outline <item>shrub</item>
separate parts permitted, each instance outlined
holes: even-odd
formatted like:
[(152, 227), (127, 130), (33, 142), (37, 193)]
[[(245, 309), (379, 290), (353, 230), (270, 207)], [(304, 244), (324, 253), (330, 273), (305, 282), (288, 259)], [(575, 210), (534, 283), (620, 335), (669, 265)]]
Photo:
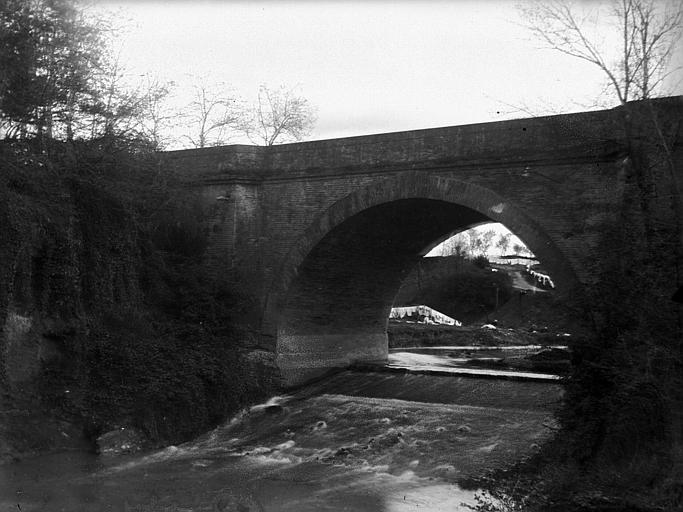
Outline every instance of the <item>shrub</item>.
[(472, 263), (477, 267), (483, 269), (490, 267), (490, 263), (486, 255), (478, 255), (472, 259)]

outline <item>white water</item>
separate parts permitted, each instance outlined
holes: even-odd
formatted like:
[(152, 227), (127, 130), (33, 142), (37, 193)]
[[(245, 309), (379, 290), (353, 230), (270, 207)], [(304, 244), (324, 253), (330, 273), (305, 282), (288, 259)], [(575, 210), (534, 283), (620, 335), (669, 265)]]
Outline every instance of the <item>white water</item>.
[(552, 410), (561, 392), (556, 384), (478, 380), (456, 377), (362, 373), (348, 371), (291, 395), (274, 398), (237, 416), (231, 421), (189, 443), (136, 457), (108, 461), (85, 456), (69, 464), (55, 455), (0, 468), (0, 510), (97, 511), (317, 511), (358, 510), (362, 511), (463, 510), (462, 502), (473, 503), (473, 491), (464, 490), (457, 484), (463, 480), (512, 463), (534, 452), (549, 433), (553, 423)]

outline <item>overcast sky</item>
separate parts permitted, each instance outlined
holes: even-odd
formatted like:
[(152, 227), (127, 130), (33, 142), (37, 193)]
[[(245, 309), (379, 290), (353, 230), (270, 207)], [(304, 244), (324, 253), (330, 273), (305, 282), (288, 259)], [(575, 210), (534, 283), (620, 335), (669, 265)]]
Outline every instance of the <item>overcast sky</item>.
[(102, 1), (98, 4), (109, 10), (119, 9), (132, 22), (123, 42), (121, 57), (133, 73), (153, 72), (183, 84), (190, 73), (229, 83), (245, 98), (254, 98), (260, 83), (297, 85), (318, 110), (318, 123), (311, 138), (316, 139), (491, 121), (524, 115), (510, 106), (527, 106), (535, 112), (580, 110), (598, 95), (604, 83), (602, 75), (589, 64), (541, 48), (523, 27), (514, 1), (353, 1), (333, 2), (253, 1), (249, 2), (147, 1)]

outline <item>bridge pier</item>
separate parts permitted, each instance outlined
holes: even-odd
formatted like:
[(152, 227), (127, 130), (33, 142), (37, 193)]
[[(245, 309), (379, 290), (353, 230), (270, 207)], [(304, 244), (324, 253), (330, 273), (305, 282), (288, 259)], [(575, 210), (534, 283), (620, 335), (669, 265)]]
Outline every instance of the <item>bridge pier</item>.
[(313, 379), (326, 373), (335, 368), (344, 368), (356, 363), (386, 363), (388, 355), (388, 342), (386, 332), (378, 333), (361, 333), (296, 335), (280, 335), (278, 342), (278, 352), (276, 358), (277, 365), (280, 371), (283, 384), (287, 387), (293, 386)]

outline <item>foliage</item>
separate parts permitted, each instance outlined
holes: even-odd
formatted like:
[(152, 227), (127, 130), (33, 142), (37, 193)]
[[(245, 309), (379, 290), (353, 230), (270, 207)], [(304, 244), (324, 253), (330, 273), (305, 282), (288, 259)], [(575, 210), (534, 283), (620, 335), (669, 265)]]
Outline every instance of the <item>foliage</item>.
[[(680, 225), (676, 210), (676, 195), (669, 190), (676, 181), (670, 171), (671, 160), (667, 150), (667, 126), (646, 136), (635, 128), (650, 121), (650, 116), (638, 115), (637, 105), (629, 105), (626, 130), (631, 136), (623, 195), (623, 208), (616, 217), (600, 226), (601, 240), (596, 252), (601, 263), (598, 280), (586, 289), (588, 302), (593, 308), (594, 336), (572, 344), (573, 372), (565, 383), (565, 404), (559, 415), (562, 428), (555, 440), (544, 448), (543, 458), (535, 461), (536, 466), (520, 469), (527, 472), (524, 488), (518, 491), (520, 500), (533, 491), (535, 497), (528, 510), (676, 510), (683, 504), (680, 483), (681, 444), (675, 432), (680, 430), (683, 405), (683, 363), (681, 347), (681, 310), (671, 299), (674, 288), (680, 285), (679, 262)], [(509, 489), (513, 476), (503, 477), (498, 489)]]
[(169, 117), (162, 107), (164, 98), (169, 94), (171, 85), (160, 80), (149, 78), (135, 86), (129, 85), (125, 68), (110, 43), (115, 32), (109, 19), (88, 14), (75, 0), (2, 0), (0, 14), (0, 89), (0, 131), (9, 139), (37, 137), (42, 140), (65, 140), (121, 137), (129, 139), (145, 138), (158, 149), (163, 143), (160, 130)]
[[(638, 509), (634, 504), (643, 499), (648, 505), (670, 501), (681, 507), (680, 489), (677, 499), (670, 494), (666, 476), (677, 456), (680, 464), (680, 442), (672, 432), (681, 428), (680, 410), (682, 405), (681, 314), (665, 292), (673, 282), (680, 286), (681, 252), (681, 206), (671, 147), (678, 128), (663, 126), (649, 98), (666, 93), (662, 88), (671, 54), (683, 31), (683, 9), (680, 2), (659, 2), (652, 0), (615, 0), (610, 7), (617, 59), (612, 62), (601, 43), (605, 35), (592, 32), (589, 25), (605, 15), (600, 8), (585, 3), (582, 9), (564, 2), (534, 3), (522, 11), (532, 33), (550, 48), (585, 61), (601, 70), (622, 107), (623, 119), (622, 128), (627, 137), (626, 184), (623, 195), (624, 207), (616, 221), (601, 225), (600, 259), (604, 262), (599, 281), (589, 289), (588, 299), (594, 306), (595, 339), (574, 347), (574, 372), (566, 383), (566, 403), (560, 415), (562, 431), (556, 442), (546, 449), (548, 455), (527, 487), (540, 489), (539, 496), (561, 503), (553, 509), (562, 510), (617, 507)], [(535, 501), (538, 509), (549, 510), (540, 498)], [(591, 493), (608, 500), (586, 499)], [(628, 102), (635, 99), (647, 100), (642, 105)]]
[(74, 118), (91, 99), (95, 92), (92, 87), (93, 70), (100, 68), (102, 57), (102, 31), (95, 21), (86, 19), (71, 0), (3, 0), (0, 12), (0, 68), (3, 72), (0, 82), (0, 109), (5, 127), (9, 132), (31, 130), (38, 135), (52, 136), (54, 123), (61, 123), (68, 131), (72, 126)]
[[(119, 308), (90, 323), (87, 339), (73, 338), (65, 341), (63, 360), (46, 367), (46, 397), (53, 403), (61, 400), (63, 409), (85, 419), (94, 435), (120, 425), (131, 425), (143, 429), (152, 439), (170, 442), (183, 441), (224, 419), (226, 415), (237, 410), (246, 400), (247, 385), (239, 372), (237, 353), (233, 345), (192, 314), (178, 318), (145, 311), (141, 314)], [(52, 396), (51, 390), (69, 389), (68, 400), (63, 396)], [(212, 302), (204, 296), (203, 303)]]
[(484, 224), (460, 232), (452, 236), (434, 248), (432, 254), (440, 256), (446, 256), (455, 255), (472, 258), (488, 255), (493, 247), (498, 248), (501, 254), (505, 254), (510, 244), (514, 244), (513, 247), (517, 254), (532, 254), (525, 245), (512, 232), (498, 232), (494, 229), (490, 229), (491, 224)]
[(156, 440), (179, 442), (213, 425), (247, 401), (257, 398), (267, 383), (247, 383), (239, 356), (239, 341), (243, 334), (235, 328), (235, 317), (250, 303), (236, 293), (232, 282), (210, 275), (201, 263), (207, 234), (201, 223), (201, 208), (172, 175), (159, 173), (154, 155), (139, 147), (138, 153), (131, 153), (125, 140), (122, 148), (108, 143), (53, 143), (47, 156), (37, 141), (0, 143), (0, 160), (5, 171), (0, 177), (0, 219), (5, 220), (0, 246), (0, 257), (9, 263), (0, 273), (0, 313), (4, 317), (9, 308), (25, 311), (42, 324), (42, 334), (57, 343), (61, 356), (47, 363), (38, 381), (45, 403), (57, 413), (87, 420), (93, 435), (122, 424), (140, 427)]
[(34, 0), (28, 1), (4, 0), (1, 13), (3, 29), (0, 44), (0, 68), (4, 71), (0, 88), (0, 111), (7, 136), (28, 135), (49, 138), (60, 136), (71, 140), (77, 128), (93, 117), (93, 107), (105, 92), (97, 87), (98, 76), (107, 65), (105, 35), (108, 28), (104, 20), (87, 17), (73, 0)]
[(485, 255), (482, 254), (477, 256), (472, 259), (472, 263), (477, 267), (483, 269), (490, 267), (490, 263), (488, 259)]
[(516, 256), (525, 255), (530, 254), (529, 250), (522, 244), (515, 243), (514, 245), (513, 243), (513, 251)]
[[(601, 282), (592, 292), (601, 298), (597, 334), (600, 344), (576, 347), (576, 372), (567, 387), (568, 406), (564, 420), (567, 430), (576, 434), (579, 450), (575, 457), (581, 461), (596, 457), (617, 464), (634, 456), (647, 457), (659, 445), (671, 442), (670, 432), (673, 391), (680, 387), (680, 343), (676, 307), (664, 293), (670, 278), (663, 270), (675, 265), (666, 238), (661, 238), (648, 248), (645, 241), (633, 242), (631, 224), (625, 218), (623, 225), (614, 228), (603, 240), (605, 253), (611, 253), (615, 247), (621, 248), (620, 254), (621, 264), (603, 270)], [(660, 258), (652, 258), (653, 253), (660, 254)]]
[(478, 227), (474, 227), (456, 234), (441, 244), (441, 256), (456, 255), (463, 255), (472, 258), (485, 255), (492, 246), (496, 231), (489, 229), (481, 229)]
[(588, 12), (564, 2), (534, 4), (523, 11), (531, 31), (550, 48), (591, 63), (604, 73), (612, 90), (621, 104), (628, 156), (624, 161), (626, 176), (623, 210), (615, 221), (600, 227), (603, 234), (600, 256), (604, 263), (599, 280), (589, 291), (588, 300), (598, 308), (593, 312), (597, 335), (593, 344), (575, 347), (576, 362), (574, 375), (567, 382), (567, 404), (562, 416), (565, 454), (578, 464), (592, 464), (615, 469), (636, 458), (644, 462), (638, 469), (645, 480), (657, 478), (659, 470), (672, 460), (662, 453), (672, 446), (671, 428), (681, 428), (675, 414), (681, 403), (681, 329), (680, 312), (664, 291), (670, 288), (672, 281), (680, 286), (681, 252), (681, 207), (671, 143), (679, 128), (663, 126), (652, 103), (627, 103), (634, 99), (646, 100), (663, 92), (661, 88), (672, 51), (680, 39), (683, 28), (683, 9), (680, 2), (657, 2), (653, 0), (614, 0), (609, 14), (613, 21), (613, 36), (619, 41), (617, 61), (611, 63), (599, 44), (601, 38), (590, 31), (588, 24), (604, 14), (601, 9), (586, 5)]
[[(208, 238), (200, 203), (173, 174), (162, 168), (154, 152), (159, 146), (159, 124), (165, 119), (161, 104), (171, 86), (151, 79), (144, 91), (125, 88), (123, 69), (104, 43), (105, 27), (82, 13), (71, 0), (3, 0), (0, 13), (0, 109), (6, 139), (0, 143), (0, 261), (0, 319), (12, 312), (31, 317), (34, 338), (47, 338), (57, 347), (58, 355), (49, 360), (31, 385), (40, 391), (45, 405), (55, 413), (86, 421), (93, 435), (120, 425), (138, 425), (156, 441), (179, 442), (215, 424), (268, 387), (268, 381), (255, 383), (246, 378), (238, 342), (244, 335), (233, 326), (250, 302), (236, 294), (236, 284), (209, 274), (201, 262)], [(0, 385), (8, 390), (8, 377), (0, 373)]]
[(499, 249), (501, 255), (505, 255), (510, 244), (512, 233), (504, 233), (500, 234), (495, 246)]

